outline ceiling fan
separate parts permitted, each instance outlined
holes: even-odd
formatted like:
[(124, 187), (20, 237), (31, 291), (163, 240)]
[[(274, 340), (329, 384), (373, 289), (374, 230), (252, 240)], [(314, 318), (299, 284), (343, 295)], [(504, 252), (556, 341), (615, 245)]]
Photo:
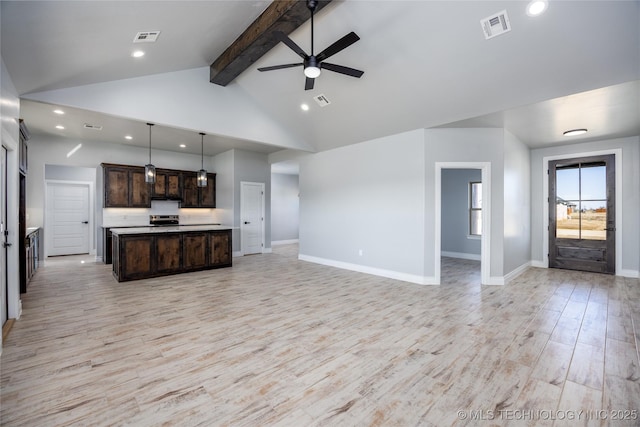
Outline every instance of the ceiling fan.
[(268, 71), (303, 66), (306, 78), (305, 85), (305, 90), (309, 90), (313, 89), (315, 80), (321, 73), (322, 68), (323, 69), (350, 76), (360, 78), (364, 73), (363, 71), (343, 66), (325, 62), (325, 60), (353, 44), (360, 39), (354, 32), (351, 32), (335, 42), (317, 55), (314, 54), (314, 23), (313, 19), (317, 4), (317, 0), (307, 0), (307, 6), (311, 13), (311, 55), (307, 55), (301, 48), (286, 35), (282, 32), (278, 31), (275, 32), (276, 37), (285, 44), (304, 60), (300, 63), (294, 63), (265, 67), (258, 68), (259, 71)]

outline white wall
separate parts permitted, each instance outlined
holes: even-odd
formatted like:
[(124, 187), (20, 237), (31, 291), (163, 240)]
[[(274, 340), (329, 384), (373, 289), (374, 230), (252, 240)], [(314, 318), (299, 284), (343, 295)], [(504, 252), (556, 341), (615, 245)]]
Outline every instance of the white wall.
[[(271, 166), (268, 162), (268, 156), (265, 154), (240, 150), (234, 150), (234, 222), (235, 226), (240, 227), (241, 221), (241, 196), (240, 198), (241, 187), (240, 182), (257, 182), (265, 184), (265, 193), (264, 197), (265, 205), (265, 216), (264, 221), (265, 237), (265, 251), (269, 251), (271, 247), (271, 171), (270, 173)], [(241, 241), (239, 231), (235, 229), (234, 242), (237, 242), (238, 246), (234, 243), (234, 251), (239, 250)]]
[(300, 212), (299, 251), (301, 259), (363, 271), (410, 281), (422, 282), (424, 274), (424, 189), (425, 185), (424, 166), (424, 130), (417, 130), (310, 155), (300, 160)]
[(273, 243), (285, 241), (298, 240), (299, 234), (299, 179), (298, 175), (287, 174), (271, 173), (271, 230)]
[(435, 162), (491, 162), (491, 203), (490, 268), (489, 273), (491, 277), (502, 278), (503, 274), (503, 241), (504, 219), (503, 198), (504, 188), (503, 184), (504, 166), (504, 137), (502, 129), (471, 128), (459, 129), (444, 129), (425, 129), (425, 171), (426, 175), (425, 198), (426, 202), (425, 217), (425, 276), (430, 277), (435, 277), (436, 270), (435, 261), (436, 250), (441, 250), (432, 243), (436, 241), (435, 204)]
[(7, 150), (7, 222), (8, 242), (13, 243), (7, 250), (7, 284), (8, 318), (19, 318), (21, 313), (18, 266), (19, 262), (19, 247), (18, 243), (19, 235), (18, 215), (19, 177), (18, 157), (19, 137), (19, 117), (20, 101), (15, 87), (2, 59), (1, 63), (0, 86), (0, 109), (1, 131), (1, 143)]
[(616, 164), (616, 168), (622, 168), (622, 219), (621, 224), (616, 224), (622, 239), (622, 248), (621, 253), (616, 253), (616, 257), (621, 257), (622, 271), (616, 273), (637, 277), (640, 269), (640, 212), (640, 150), (640, 136), (596, 141), (585, 143), (537, 149), (531, 151), (531, 201), (532, 208), (531, 227), (531, 256), (534, 263), (540, 265), (544, 264), (546, 256), (544, 249), (544, 231), (545, 225), (544, 206), (547, 202), (544, 196), (544, 175), (547, 169), (543, 162), (544, 157), (565, 155), (569, 158), (585, 153), (608, 151), (619, 149), (622, 151), (622, 163)]
[(441, 181), (442, 190), (441, 195), (441, 248), (445, 256), (462, 256), (458, 254), (472, 255), (469, 257), (478, 259), (481, 252), (481, 241), (479, 237), (469, 237), (469, 182), (481, 182), (481, 169), (443, 169)]
[(529, 265), (531, 260), (531, 184), (530, 151), (528, 147), (509, 132), (505, 130), (504, 135), (504, 263), (503, 269), (505, 276)]

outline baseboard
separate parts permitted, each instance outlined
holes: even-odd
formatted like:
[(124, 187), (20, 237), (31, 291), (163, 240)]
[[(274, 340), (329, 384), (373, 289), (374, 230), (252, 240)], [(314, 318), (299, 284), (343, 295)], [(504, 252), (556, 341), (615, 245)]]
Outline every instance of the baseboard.
[(545, 262), (537, 260), (531, 260), (531, 267), (542, 268), (548, 268), (548, 267), (545, 263)]
[(623, 269), (618, 272), (617, 273), (616, 275), (629, 278), (640, 278), (640, 272), (637, 270)]
[(271, 243), (272, 246), (281, 245), (291, 244), (295, 244), (299, 243), (299, 239), (293, 239), (289, 240), (285, 240), (273, 241)]
[(454, 258), (472, 260), (480, 261), (481, 259), (481, 255), (479, 254), (461, 253), (457, 252), (441, 251), (441, 256)]
[(232, 257), (242, 257), (244, 255), (241, 251), (237, 251), (232, 253)]
[(397, 280), (423, 285), (437, 285), (435, 277), (428, 277), (399, 272), (391, 270), (382, 269), (344, 262), (322, 258), (301, 254), (299, 254), (298, 259), (300, 260), (328, 266), (353, 271), (364, 273)]
[(264, 248), (262, 253), (264, 254), (265, 253), (272, 253), (272, 248)]
[(510, 282), (519, 276), (531, 267), (531, 261), (530, 261), (523, 264), (504, 276), (504, 283), (506, 284)]
[(101, 256), (97, 256), (96, 254), (95, 258), (95, 262), (98, 263), (104, 262), (103, 261), (103, 257)]

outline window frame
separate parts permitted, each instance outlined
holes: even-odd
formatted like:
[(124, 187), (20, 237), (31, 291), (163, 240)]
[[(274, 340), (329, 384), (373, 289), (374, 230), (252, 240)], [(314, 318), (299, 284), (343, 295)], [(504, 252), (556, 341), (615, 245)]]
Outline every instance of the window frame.
[(470, 181), (468, 188), (468, 238), (473, 239), (480, 239), (482, 236), (482, 230), (477, 234), (472, 233), (473, 227), (473, 212), (479, 211), (480, 213), (481, 225), (482, 223), (482, 198), (480, 198), (480, 207), (478, 208), (473, 206), (474, 185), (479, 185), (482, 191), (482, 181)]

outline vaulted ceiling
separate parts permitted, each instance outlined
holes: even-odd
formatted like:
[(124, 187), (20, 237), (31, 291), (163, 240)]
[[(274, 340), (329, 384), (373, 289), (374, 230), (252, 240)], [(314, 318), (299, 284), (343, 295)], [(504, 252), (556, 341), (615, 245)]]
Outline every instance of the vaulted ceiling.
[[(547, 12), (532, 18), (524, 12), (528, 1), (422, 1), (334, 0), (317, 14), (315, 22), (315, 47), (317, 52), (352, 30), (362, 39), (333, 57), (332, 62), (366, 71), (360, 80), (324, 70), (311, 91), (306, 91), (300, 67), (262, 73), (256, 68), (300, 60), (290, 49), (280, 43), (224, 88), (208, 83), (208, 66), (270, 5), (267, 1), (129, 1), (107, 2), (47, 1), (1, 1), (1, 40), (3, 61), (22, 100), (22, 115), (32, 132), (89, 140), (146, 145), (145, 121), (157, 122), (153, 146), (179, 151), (177, 140), (185, 139), (188, 152), (200, 153), (197, 132), (204, 131), (213, 136), (206, 152), (211, 155), (233, 147), (268, 152), (291, 148), (307, 151), (320, 151), (414, 129), (436, 127), (505, 127), (532, 147), (640, 134), (640, 1), (550, 1)], [(504, 10), (508, 13), (512, 31), (486, 40), (479, 20)], [(306, 23), (289, 35), (302, 49), (309, 50), (310, 24)], [(132, 44), (136, 32), (161, 30), (156, 43)], [(563, 129), (588, 127), (588, 134), (568, 140), (560, 135)], [(69, 110), (64, 120), (51, 114), (55, 105)], [(313, 98), (322, 94), (332, 103), (321, 108)], [(147, 52), (143, 58), (131, 58), (131, 52), (139, 47)], [(83, 122), (104, 126), (100, 132), (83, 128)], [(57, 119), (70, 123), (63, 132), (54, 128)], [(137, 133), (133, 142), (123, 140), (124, 133)], [(303, 103), (309, 105), (309, 111), (300, 110)]]

